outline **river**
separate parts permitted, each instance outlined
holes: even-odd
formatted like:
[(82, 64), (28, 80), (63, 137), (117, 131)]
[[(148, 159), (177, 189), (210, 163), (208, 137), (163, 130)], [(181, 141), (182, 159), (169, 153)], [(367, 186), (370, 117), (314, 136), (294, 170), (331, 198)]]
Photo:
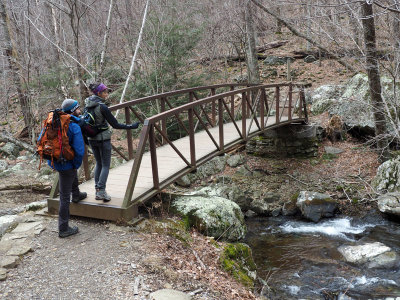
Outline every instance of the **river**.
[(393, 299), (400, 300), (400, 272), (399, 267), (387, 269), (368, 268), (362, 265), (353, 265), (345, 262), (337, 247), (344, 245), (356, 245), (378, 241), (391, 248), (400, 256), (400, 224), (383, 218), (378, 212), (362, 218), (339, 217), (332, 219), (325, 219), (317, 223), (308, 222), (298, 219), (284, 217), (247, 219), (248, 232), (245, 241), (252, 249), (254, 258), (257, 265), (257, 275), (267, 284), (263, 289), (263, 294), (269, 299), (339, 299), (343, 300), (358, 299)]

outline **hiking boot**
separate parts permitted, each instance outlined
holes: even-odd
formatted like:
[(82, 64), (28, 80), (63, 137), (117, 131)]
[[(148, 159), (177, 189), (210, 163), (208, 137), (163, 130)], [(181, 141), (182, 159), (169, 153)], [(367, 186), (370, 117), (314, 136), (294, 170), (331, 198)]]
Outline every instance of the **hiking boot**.
[(78, 197), (74, 197), (73, 195), (72, 200), (72, 202), (77, 203), (86, 198), (87, 197), (87, 193), (85, 192), (79, 192), (79, 196)]
[(75, 227), (67, 227), (69, 228), (65, 231), (59, 231), (59, 236), (60, 238), (64, 238), (69, 236), (77, 234), (79, 231), (78, 227), (74, 226)]
[(105, 190), (98, 190), (100, 191), (96, 191), (96, 195), (95, 199), (98, 200), (103, 200), (105, 202), (109, 202), (111, 199), (111, 197), (107, 194)]

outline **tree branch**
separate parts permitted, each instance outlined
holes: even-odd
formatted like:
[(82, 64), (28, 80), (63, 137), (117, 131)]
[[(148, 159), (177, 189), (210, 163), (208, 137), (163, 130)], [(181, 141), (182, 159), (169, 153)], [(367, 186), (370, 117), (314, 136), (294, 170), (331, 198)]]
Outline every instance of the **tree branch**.
[(302, 33), (298, 31), (283, 19), (267, 8), (261, 4), (256, 0), (251, 0), (252, 2), (267, 13), (274, 17), (290, 30), (292, 33), (299, 37), (304, 39), (309, 42), (316, 47), (325, 52), (331, 57), (336, 60), (350, 71), (355, 72), (355, 69), (340, 58), (336, 55), (332, 53), (312, 39), (308, 37)]

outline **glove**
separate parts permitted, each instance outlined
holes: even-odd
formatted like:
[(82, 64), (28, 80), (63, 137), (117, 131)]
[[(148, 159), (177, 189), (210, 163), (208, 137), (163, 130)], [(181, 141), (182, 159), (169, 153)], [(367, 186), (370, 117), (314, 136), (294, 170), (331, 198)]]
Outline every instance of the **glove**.
[(136, 122), (130, 125), (130, 129), (137, 129), (140, 123), (141, 122)]

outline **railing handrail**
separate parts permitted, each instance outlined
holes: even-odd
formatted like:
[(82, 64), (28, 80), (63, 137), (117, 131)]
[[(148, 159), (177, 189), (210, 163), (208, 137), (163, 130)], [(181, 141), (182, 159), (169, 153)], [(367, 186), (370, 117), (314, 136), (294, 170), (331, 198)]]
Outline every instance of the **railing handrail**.
[[(250, 87), (245, 88), (227, 92), (211, 96), (194, 101), (169, 110), (152, 116), (146, 119), (145, 122), (147, 121), (146, 125), (148, 124), (152, 124), (162, 119), (189, 109), (204, 104), (223, 98), (242, 93), (247, 92), (258, 90), (264, 88), (264, 89), (269, 88), (286, 86), (286, 84), (269, 84), (267, 85), (257, 85)], [(287, 86), (291, 85), (287, 82)]]
[[(226, 87), (249, 86), (260, 86), (259, 84), (239, 83), (230, 83), (225, 84), (220, 84), (191, 88), (168, 92), (140, 98), (128, 101), (118, 104), (110, 106), (109, 109), (113, 111), (127, 107), (150, 101), (158, 99), (163, 97), (167, 97), (179, 95), (197, 91), (201, 90), (214, 89)], [(266, 88), (285, 86), (289, 85), (290, 82), (286, 82), (284, 83), (274, 84), (260, 85)], [(299, 86), (308, 87), (312, 85), (308, 83), (292, 83), (293, 86)]]

